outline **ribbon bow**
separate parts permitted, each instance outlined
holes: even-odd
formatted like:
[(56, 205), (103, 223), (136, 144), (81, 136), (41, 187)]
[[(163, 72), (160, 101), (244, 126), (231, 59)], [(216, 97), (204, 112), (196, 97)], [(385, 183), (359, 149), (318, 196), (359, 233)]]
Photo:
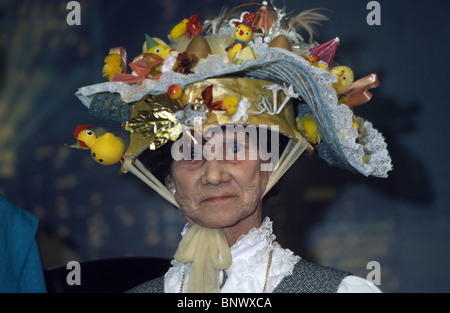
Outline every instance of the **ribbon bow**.
[(213, 229), (201, 227), (197, 224), (193, 224), (180, 242), (174, 257), (179, 263), (192, 263), (192, 269), (189, 276), (188, 288), (188, 292), (199, 293), (216, 293), (220, 292), (220, 283), (219, 274), (220, 270), (228, 269), (232, 262), (231, 251), (226, 238), (225, 234), (222, 229)]
[[(143, 53), (134, 59), (129, 65), (130, 67), (136, 75), (123, 73), (115, 73), (112, 81), (117, 82), (132, 83), (136, 83), (141, 84), (144, 79), (150, 79), (152, 80), (159, 79), (162, 73), (152, 77), (148, 77), (154, 67), (160, 64), (162, 64), (164, 60), (159, 56), (155, 54), (149, 53)], [(116, 52), (121, 56), (122, 60), (122, 64), (126, 64), (126, 53), (124, 49)], [(145, 59), (148, 57), (155, 61), (149, 61)], [(122, 71), (125, 72), (123, 68), (122, 67)]]
[(373, 94), (367, 90), (378, 87), (380, 84), (377, 74), (371, 74), (354, 82), (350, 87), (344, 94), (347, 98), (344, 103), (351, 108), (368, 102), (372, 98)]

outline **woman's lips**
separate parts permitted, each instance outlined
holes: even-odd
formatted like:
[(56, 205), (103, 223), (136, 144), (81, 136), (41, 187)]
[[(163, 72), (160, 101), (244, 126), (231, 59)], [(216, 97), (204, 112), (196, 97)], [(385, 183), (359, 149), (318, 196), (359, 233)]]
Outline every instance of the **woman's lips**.
[(219, 202), (228, 200), (236, 196), (232, 195), (222, 195), (220, 196), (213, 196), (206, 199), (201, 202)]

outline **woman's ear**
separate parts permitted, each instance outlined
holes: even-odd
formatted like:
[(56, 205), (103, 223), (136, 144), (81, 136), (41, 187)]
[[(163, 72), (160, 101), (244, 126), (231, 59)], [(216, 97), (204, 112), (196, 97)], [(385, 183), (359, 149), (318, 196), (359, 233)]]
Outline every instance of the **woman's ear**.
[(166, 176), (165, 181), (165, 186), (169, 189), (174, 185), (173, 182), (173, 181), (170, 174)]
[(165, 178), (165, 185), (167, 188), (172, 194), (173, 195), (175, 195), (176, 191), (176, 188), (172, 178), (169, 173), (169, 175)]

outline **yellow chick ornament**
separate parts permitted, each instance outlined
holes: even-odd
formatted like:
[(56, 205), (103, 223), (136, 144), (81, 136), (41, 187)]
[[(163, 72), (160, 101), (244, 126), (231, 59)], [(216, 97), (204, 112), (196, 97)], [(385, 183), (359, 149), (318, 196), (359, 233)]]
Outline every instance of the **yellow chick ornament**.
[(146, 40), (144, 43), (143, 52), (146, 53), (150, 53), (155, 54), (162, 58), (163, 59), (167, 58), (167, 57), (172, 49), (162, 40), (156, 37), (151, 37), (147, 35), (145, 35)]
[(91, 154), (94, 160), (98, 163), (104, 165), (112, 165), (118, 163), (121, 159), (125, 151), (125, 145), (122, 139), (108, 132), (96, 140), (94, 142), (91, 147)]
[(308, 114), (305, 115), (300, 117), (296, 117), (296, 122), (298, 128), (304, 137), (305, 136), (312, 144), (316, 144), (319, 143), (322, 139), (322, 137), (320, 133), (317, 125), (312, 115)]
[(229, 115), (233, 115), (237, 112), (238, 104), (238, 100), (236, 97), (232, 96), (228, 96), (223, 100), (222, 107), (225, 111), (226, 110)]
[(76, 139), (77, 139), (77, 144), (70, 146), (74, 148), (86, 149), (90, 149), (90, 147), (97, 138), (97, 137), (94, 131), (90, 129), (93, 126), (89, 125), (78, 125), (75, 130), (73, 134)]
[(112, 53), (104, 59), (105, 63), (105, 64), (103, 68), (103, 77), (107, 77), (109, 81), (112, 81), (115, 73), (122, 73), (121, 61), (121, 57), (119, 54), (113, 53)]
[[(173, 49), (162, 40), (156, 37), (153, 37), (153, 38), (146, 34), (145, 36), (146, 40), (144, 43), (143, 48), (143, 52), (145, 53), (149, 53), (157, 55), (163, 59), (164, 60), (168, 57), (170, 53)], [(151, 76), (155, 76), (160, 73), (162, 64), (156, 66), (152, 69)], [(150, 61), (154, 61), (150, 56)]]
[(77, 140), (76, 144), (69, 147), (88, 150), (90, 148), (92, 158), (98, 163), (104, 165), (112, 165), (118, 163), (121, 159), (125, 151), (125, 146), (124, 142), (120, 137), (116, 136), (102, 128), (91, 128), (91, 125), (78, 125), (73, 134)]
[(337, 66), (332, 68), (330, 72), (335, 75), (337, 76), (338, 80), (336, 83), (332, 84), (333, 88), (335, 89), (338, 96), (340, 96), (346, 92), (350, 87), (352, 84), (354, 80), (354, 74), (350, 67), (344, 66)]
[(325, 70), (328, 70), (328, 65), (324, 62), (323, 62), (316, 56), (311, 56), (310, 55), (309, 60), (311, 64), (312, 65), (321, 68)]
[(187, 23), (188, 23), (188, 19), (184, 19), (179, 23), (171, 30), (170, 35), (170, 39), (176, 39), (180, 37), (186, 33)]
[(256, 17), (256, 14), (252, 13), (245, 13), (242, 18), (242, 22), (234, 22), (236, 28), (234, 34), (234, 39), (226, 49), (225, 49), (228, 53), (228, 55), (231, 60), (234, 59), (235, 55), (246, 47), (248, 43), (252, 38), (254, 30), (252, 24)]

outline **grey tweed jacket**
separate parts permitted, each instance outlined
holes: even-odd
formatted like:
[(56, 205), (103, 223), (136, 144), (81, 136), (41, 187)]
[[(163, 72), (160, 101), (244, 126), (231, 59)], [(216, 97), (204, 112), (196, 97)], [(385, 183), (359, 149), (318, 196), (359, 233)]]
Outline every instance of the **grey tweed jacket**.
[[(350, 273), (343, 271), (309, 262), (302, 259), (295, 264), (292, 274), (283, 278), (282, 280), (273, 291), (275, 293), (335, 293), (338, 289), (340, 284), (344, 278), (350, 274)], [(130, 293), (164, 293), (164, 276), (162, 276), (144, 283), (128, 291)]]

